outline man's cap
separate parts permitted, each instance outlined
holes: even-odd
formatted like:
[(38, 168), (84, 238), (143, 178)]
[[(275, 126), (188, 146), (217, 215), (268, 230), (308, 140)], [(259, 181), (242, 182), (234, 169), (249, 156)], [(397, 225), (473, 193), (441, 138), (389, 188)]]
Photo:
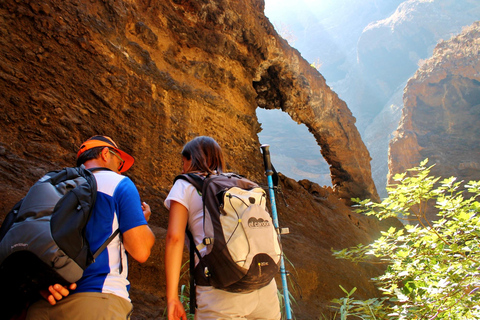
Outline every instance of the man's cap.
[(128, 170), (134, 163), (134, 158), (130, 155), (123, 151), (119, 149), (117, 145), (110, 137), (104, 136), (93, 136), (87, 140), (81, 145), (77, 154), (78, 159), (82, 153), (93, 148), (98, 147), (107, 147), (116, 151), (119, 155), (125, 162), (123, 166), (119, 172), (124, 172)]

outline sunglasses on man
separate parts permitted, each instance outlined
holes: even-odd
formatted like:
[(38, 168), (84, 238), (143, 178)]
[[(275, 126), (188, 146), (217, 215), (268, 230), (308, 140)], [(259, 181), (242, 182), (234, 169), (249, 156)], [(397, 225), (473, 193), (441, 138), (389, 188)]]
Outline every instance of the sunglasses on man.
[(108, 149), (111, 154), (112, 154), (120, 160), (120, 164), (118, 168), (118, 172), (119, 170), (120, 172), (123, 167), (125, 163), (125, 160), (124, 160), (113, 150), (109, 148), (110, 149)]

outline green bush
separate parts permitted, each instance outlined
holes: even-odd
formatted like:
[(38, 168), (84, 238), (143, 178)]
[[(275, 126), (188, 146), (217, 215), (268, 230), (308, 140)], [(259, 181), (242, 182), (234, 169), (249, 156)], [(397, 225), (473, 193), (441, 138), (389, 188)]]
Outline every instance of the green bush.
[[(342, 319), (408, 319), (480, 319), (480, 219), (479, 214), (480, 204), (477, 200), (480, 195), (480, 181), (472, 181), (464, 185), (453, 178), (443, 179), (429, 176), (432, 166), (427, 167), (428, 158), (418, 166), (394, 177), (396, 184), (387, 188), (388, 197), (378, 204), (367, 200), (354, 199), (358, 204), (357, 211), (367, 215), (373, 215), (381, 219), (395, 217), (408, 221), (404, 228), (399, 230), (391, 228), (372, 244), (359, 246), (334, 252), (336, 258), (344, 258), (356, 262), (386, 263), (386, 272), (373, 280), (385, 296), (364, 301), (351, 298), (353, 291), (349, 292), (342, 288), (347, 293), (347, 297), (334, 300), (338, 307)], [(427, 210), (431, 210), (436, 207), (438, 218), (434, 221), (429, 221), (426, 217)]]

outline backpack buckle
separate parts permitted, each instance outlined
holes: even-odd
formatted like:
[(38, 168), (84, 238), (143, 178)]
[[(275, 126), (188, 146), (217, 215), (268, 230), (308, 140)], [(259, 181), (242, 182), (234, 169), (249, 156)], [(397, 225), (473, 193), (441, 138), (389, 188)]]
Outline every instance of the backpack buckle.
[(205, 267), (204, 270), (204, 274), (205, 278), (209, 278), (211, 275), (210, 271), (209, 271), (208, 267)]
[(213, 238), (204, 238), (202, 242), (198, 245), (196, 247), (197, 250), (200, 251), (206, 247), (208, 245), (209, 245), (213, 244), (214, 240)]

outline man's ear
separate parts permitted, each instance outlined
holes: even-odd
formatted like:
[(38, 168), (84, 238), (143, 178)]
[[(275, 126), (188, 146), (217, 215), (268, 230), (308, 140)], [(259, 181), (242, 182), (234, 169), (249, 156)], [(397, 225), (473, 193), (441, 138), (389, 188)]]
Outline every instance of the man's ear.
[(108, 147), (104, 147), (101, 152), (100, 155), (101, 159), (106, 162), (108, 159), (108, 157), (107, 159), (109, 151)]

